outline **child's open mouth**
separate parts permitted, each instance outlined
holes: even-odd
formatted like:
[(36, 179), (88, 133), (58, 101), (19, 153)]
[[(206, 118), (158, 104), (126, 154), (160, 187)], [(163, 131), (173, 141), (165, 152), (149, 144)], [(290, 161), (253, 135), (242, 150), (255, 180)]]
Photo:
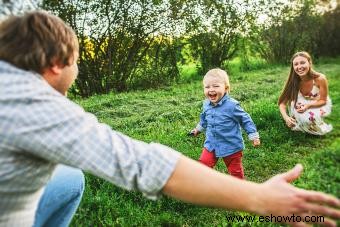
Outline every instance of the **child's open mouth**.
[(216, 99), (217, 95), (218, 94), (209, 94), (209, 99), (213, 100)]

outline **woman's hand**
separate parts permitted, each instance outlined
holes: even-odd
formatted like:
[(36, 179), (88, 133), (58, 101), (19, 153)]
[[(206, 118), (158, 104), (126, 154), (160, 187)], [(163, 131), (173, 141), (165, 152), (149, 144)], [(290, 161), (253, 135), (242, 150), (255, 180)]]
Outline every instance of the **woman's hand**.
[(297, 111), (297, 112), (302, 113), (304, 113), (308, 108), (309, 110), (310, 106), (309, 104), (301, 104), (296, 107)]
[(284, 119), (286, 123), (286, 125), (290, 128), (294, 127), (296, 125), (296, 121), (295, 118), (291, 117), (287, 116), (289, 117), (287, 117)]

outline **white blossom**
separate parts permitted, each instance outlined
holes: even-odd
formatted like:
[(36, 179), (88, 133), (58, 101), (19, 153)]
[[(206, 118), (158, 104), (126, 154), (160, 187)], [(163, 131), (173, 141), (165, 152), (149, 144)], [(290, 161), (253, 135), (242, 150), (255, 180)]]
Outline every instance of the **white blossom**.
[(19, 15), (27, 11), (33, 10), (37, 9), (39, 5), (42, 2), (39, 0), (0, 0), (0, 20), (4, 19), (6, 16), (13, 15)]

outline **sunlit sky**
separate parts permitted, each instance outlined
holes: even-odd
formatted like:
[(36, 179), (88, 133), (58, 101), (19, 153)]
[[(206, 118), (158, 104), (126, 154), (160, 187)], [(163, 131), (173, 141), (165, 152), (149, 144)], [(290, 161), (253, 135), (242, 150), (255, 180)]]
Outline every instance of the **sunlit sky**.
[[(332, 10), (336, 8), (339, 3), (340, 5), (340, 0), (331, 0), (327, 1), (319, 1), (319, 4), (317, 5), (317, 9), (320, 13), (321, 12)], [(259, 14), (258, 20), (257, 20), (260, 24), (265, 23), (268, 18), (269, 17), (265, 14), (261, 14), (260, 16)], [(279, 3), (283, 5), (289, 4), (293, 1), (285, 0), (278, 0)], [(324, 2), (325, 3), (320, 3), (320, 2)], [(238, 0), (241, 1), (243, 0)], [(257, 1), (259, 0), (254, 0)]]

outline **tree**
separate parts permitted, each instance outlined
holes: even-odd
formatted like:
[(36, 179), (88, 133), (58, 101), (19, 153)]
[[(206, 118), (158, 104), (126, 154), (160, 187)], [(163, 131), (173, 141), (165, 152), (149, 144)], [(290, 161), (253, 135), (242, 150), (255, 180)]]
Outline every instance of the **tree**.
[(200, 0), (197, 9), (196, 7), (197, 16), (191, 19), (188, 27), (192, 35), (192, 37), (190, 41), (194, 57), (200, 62), (200, 72), (203, 73), (214, 67), (223, 67), (224, 63), (233, 57), (238, 49), (239, 38), (249, 32), (249, 25), (253, 22), (253, 18), (250, 13), (251, 11), (246, 10), (248, 2), (222, 0)]
[[(154, 63), (159, 61), (159, 55), (152, 55), (162, 52), (169, 56), (177, 56), (173, 52), (176, 48), (169, 48), (169, 44), (173, 44), (173, 42), (169, 42), (181, 23), (180, 21), (184, 14), (183, 8), (186, 1), (172, 1), (160, 0), (156, 1), (138, 0), (66, 0), (62, 1), (50, 0), (44, 0), (44, 8), (51, 10), (57, 14), (74, 28), (79, 38), (80, 43), (79, 76), (74, 91), (83, 96), (87, 96), (98, 93), (106, 93), (112, 91), (123, 91), (132, 88), (133, 82), (140, 81), (140, 77), (144, 76), (148, 79), (148, 75), (144, 75), (140, 72), (150, 72), (149, 68), (154, 67), (153, 76), (161, 78), (157, 80), (160, 83), (167, 83), (175, 77), (179, 76), (176, 62), (173, 58), (165, 59), (165, 64), (172, 69), (163, 71), (161, 64)], [(171, 71), (171, 76), (167, 76), (168, 70)], [(153, 51), (153, 47), (162, 51)], [(149, 83), (143, 83), (146, 87)]]
[(265, 58), (268, 62), (275, 63), (283, 63), (285, 64), (289, 62), (292, 55), (297, 51), (304, 50), (313, 53), (317, 53), (317, 38), (320, 33), (321, 19), (316, 10), (314, 1), (306, 0), (301, 1), (293, 1), (289, 4), (281, 5), (277, 4), (269, 6), (267, 13), (269, 19), (266, 24), (263, 24), (256, 38), (258, 41), (256, 46), (258, 51), (264, 59)]
[(340, 41), (339, 43), (340, 37), (340, 5), (338, 5), (336, 9), (326, 12), (322, 17), (322, 24), (321, 29), (320, 36), (316, 37), (318, 38), (317, 43), (318, 54), (324, 56), (332, 56), (332, 57), (340, 55)]

